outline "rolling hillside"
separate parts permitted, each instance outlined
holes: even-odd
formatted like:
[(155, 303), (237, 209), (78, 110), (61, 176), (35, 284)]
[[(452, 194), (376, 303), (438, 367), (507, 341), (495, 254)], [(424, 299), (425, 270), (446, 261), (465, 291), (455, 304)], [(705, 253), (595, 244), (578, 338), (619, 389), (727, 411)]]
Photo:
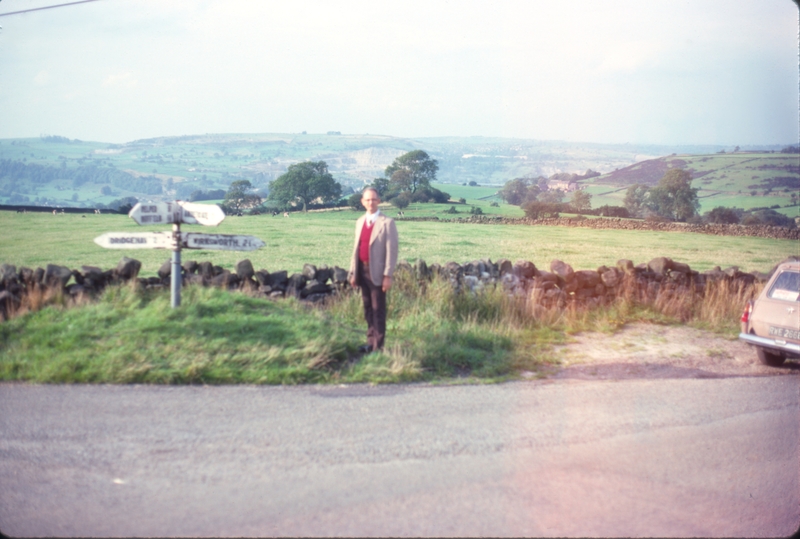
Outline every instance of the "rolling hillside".
[[(621, 205), (627, 188), (633, 184), (655, 185), (668, 169), (676, 167), (690, 171), (693, 176), (693, 186), (700, 189), (698, 193), (703, 212), (717, 206), (736, 207), (744, 209), (759, 207), (785, 206), (790, 203), (792, 194), (800, 195), (800, 155), (794, 154), (759, 152), (737, 152), (722, 154), (690, 155), (674, 155), (646, 160), (582, 182), (593, 196), (593, 206), (605, 204)], [(791, 216), (798, 216), (796, 208), (786, 213)]]
[[(515, 177), (549, 176), (557, 172), (584, 173), (588, 168), (605, 174), (588, 183), (590, 192), (598, 196), (593, 205), (618, 198), (618, 194), (603, 194), (637, 182), (653, 184), (668, 166), (684, 166), (694, 169), (706, 196), (749, 198), (752, 184), (759, 193), (773, 187), (767, 198), (795, 185), (798, 177), (797, 157), (776, 153), (715, 154), (721, 147), (656, 146), (620, 144), (616, 145), (476, 137), (403, 138), (378, 135), (344, 135), (333, 132), (326, 134), (214, 134), (146, 139), (120, 144), (80, 141), (58, 136), (0, 140), (0, 204), (30, 204), (44, 206), (98, 207), (128, 197), (146, 200), (189, 198), (194, 191), (226, 190), (233, 180), (247, 179), (264, 194), (270, 182), (287, 170), (288, 165), (305, 160), (324, 160), (345, 191), (357, 189), (381, 174), (394, 158), (410, 150), (423, 149), (439, 162), (439, 183), (461, 185), (474, 181), (480, 185), (498, 188)], [(754, 206), (765, 205), (761, 199)], [(781, 150), (777, 147), (762, 150)]]

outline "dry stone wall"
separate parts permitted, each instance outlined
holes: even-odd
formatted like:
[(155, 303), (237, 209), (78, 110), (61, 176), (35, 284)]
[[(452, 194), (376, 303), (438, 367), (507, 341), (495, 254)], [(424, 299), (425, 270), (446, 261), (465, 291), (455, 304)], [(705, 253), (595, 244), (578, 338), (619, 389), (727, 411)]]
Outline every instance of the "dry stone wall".
[[(559, 260), (552, 261), (547, 269), (537, 268), (531, 261), (502, 259), (495, 262), (485, 259), (464, 263), (428, 264), (420, 259), (413, 265), (402, 261), (396, 270), (421, 283), (438, 276), (449, 281), (455, 290), (476, 294), (489, 287), (500, 287), (510, 295), (523, 298), (546, 307), (565, 307), (571, 304), (591, 306), (606, 303), (622, 296), (639, 301), (651, 301), (664, 293), (678, 296), (703, 295), (709, 283), (728, 282), (742, 287), (767, 280), (768, 274), (741, 272), (738, 267), (718, 268), (701, 273), (663, 256), (635, 266), (631, 260), (621, 260), (613, 267), (602, 266), (592, 270), (574, 270), (569, 264)], [(78, 270), (56, 265), (33, 269), (0, 263), (0, 319), (5, 320), (25, 305), (29, 295), (49, 296), (60, 295), (70, 298), (93, 297), (107, 286), (133, 282), (145, 289), (170, 288), (171, 262), (165, 262), (154, 277), (138, 278), (141, 264), (138, 260), (123, 257), (115, 268), (106, 270), (92, 266), (83, 266)], [(209, 262), (187, 261), (182, 266), (182, 285), (212, 286), (233, 290), (242, 290), (254, 295), (269, 298), (293, 297), (309, 303), (320, 302), (349, 288), (347, 271), (339, 267), (304, 265), (302, 272), (290, 274), (286, 271), (255, 270), (249, 259), (238, 261), (233, 272)]]

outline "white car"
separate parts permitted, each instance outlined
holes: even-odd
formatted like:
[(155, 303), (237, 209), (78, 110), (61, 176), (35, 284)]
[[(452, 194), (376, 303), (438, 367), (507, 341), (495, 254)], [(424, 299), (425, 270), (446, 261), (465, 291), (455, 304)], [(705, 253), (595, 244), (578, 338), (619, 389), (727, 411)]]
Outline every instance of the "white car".
[(759, 359), (764, 365), (779, 366), (788, 358), (800, 358), (800, 258), (785, 261), (778, 265), (765, 287), (755, 300), (748, 302), (741, 318), (741, 328), (740, 339), (755, 347)]

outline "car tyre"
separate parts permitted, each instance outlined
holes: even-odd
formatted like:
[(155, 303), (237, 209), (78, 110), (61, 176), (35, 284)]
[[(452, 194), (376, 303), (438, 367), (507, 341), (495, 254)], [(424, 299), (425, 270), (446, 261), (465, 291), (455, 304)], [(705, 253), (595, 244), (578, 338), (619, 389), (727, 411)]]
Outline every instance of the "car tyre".
[(782, 355), (778, 353), (771, 352), (766, 349), (760, 347), (756, 347), (757, 355), (761, 363), (768, 366), (779, 366), (784, 363), (786, 358)]

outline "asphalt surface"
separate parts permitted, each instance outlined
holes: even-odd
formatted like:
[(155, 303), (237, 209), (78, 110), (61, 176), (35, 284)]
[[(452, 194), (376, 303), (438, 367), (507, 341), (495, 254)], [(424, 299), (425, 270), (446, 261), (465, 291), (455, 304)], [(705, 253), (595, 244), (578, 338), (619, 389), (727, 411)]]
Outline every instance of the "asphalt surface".
[(0, 532), (10, 536), (289, 536), (297, 535), (396, 536), (787, 536), (800, 527), (800, 387), (796, 375), (702, 379), (614, 380), (544, 380), (480, 386), (182, 387), (0, 384)]

